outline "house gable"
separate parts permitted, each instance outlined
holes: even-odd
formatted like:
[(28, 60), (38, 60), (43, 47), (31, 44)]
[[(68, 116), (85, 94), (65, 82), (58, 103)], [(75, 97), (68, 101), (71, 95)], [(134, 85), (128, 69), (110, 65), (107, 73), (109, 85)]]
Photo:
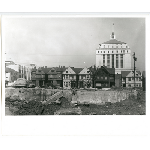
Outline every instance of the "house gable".
[(62, 73), (65, 74), (77, 74), (71, 69), (73, 68), (69, 67)]
[[(130, 71), (130, 73), (125, 77), (134, 77), (134, 71)], [(135, 77), (141, 77), (141, 75), (139, 71), (135, 71)]]
[(85, 69), (84, 67), (82, 71), (81, 69), (81, 72), (78, 74), (90, 74), (90, 70), (89, 69), (85, 67)]
[(49, 74), (57, 74), (56, 69), (54, 67), (50, 69), (48, 73)]

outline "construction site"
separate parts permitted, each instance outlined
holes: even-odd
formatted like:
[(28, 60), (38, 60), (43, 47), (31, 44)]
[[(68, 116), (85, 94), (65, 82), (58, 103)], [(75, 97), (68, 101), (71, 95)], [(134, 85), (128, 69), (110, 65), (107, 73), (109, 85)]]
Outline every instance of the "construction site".
[(93, 88), (85, 89), (72, 89), (70, 90), (56, 89), (34, 88), (5, 88), (5, 115), (62, 115), (146, 115), (146, 109), (145, 92), (140, 89), (131, 89), (133, 88), (127, 89), (124, 88), (120, 89), (105, 89), (101, 90)]

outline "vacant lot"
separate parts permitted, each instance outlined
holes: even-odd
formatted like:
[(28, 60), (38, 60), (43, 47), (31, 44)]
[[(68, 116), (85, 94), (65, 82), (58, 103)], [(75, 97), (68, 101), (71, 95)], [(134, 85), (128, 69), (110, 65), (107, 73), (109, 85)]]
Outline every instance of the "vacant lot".
[[(142, 96), (141, 94), (141, 99), (135, 99), (133, 98), (125, 100), (120, 102), (112, 103), (108, 102), (102, 105), (90, 104), (80, 104), (76, 106), (72, 106), (68, 100), (64, 98), (61, 99), (61, 104), (55, 104), (55, 103), (47, 105), (42, 105), (42, 103), (38, 101), (30, 101), (29, 103), (23, 104), (18, 104), (18, 106), (16, 102), (14, 107), (11, 103), (11, 105), (10, 110), (13, 111), (14, 109), (14, 113), (10, 113), (9, 111), (6, 111), (6, 115), (54, 115), (55, 112), (62, 109), (66, 109), (67, 110), (72, 108), (76, 108), (76, 107), (81, 109), (82, 115), (144, 115), (146, 114), (145, 97), (145, 93), (143, 92)], [(75, 115), (75, 113), (69, 113), (71, 114), (66, 114), (67, 115)], [(63, 115), (65, 115), (65, 114), (64, 112)], [(8, 102), (7, 105), (8, 107)]]

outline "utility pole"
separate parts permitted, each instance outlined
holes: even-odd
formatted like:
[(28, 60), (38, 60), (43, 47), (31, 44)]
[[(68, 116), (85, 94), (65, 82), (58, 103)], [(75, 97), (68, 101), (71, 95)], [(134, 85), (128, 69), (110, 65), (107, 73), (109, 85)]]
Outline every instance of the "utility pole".
[(135, 69), (136, 69), (135, 65), (135, 61), (137, 61), (137, 58), (135, 56), (135, 52), (133, 52), (134, 65), (134, 89), (135, 87)]

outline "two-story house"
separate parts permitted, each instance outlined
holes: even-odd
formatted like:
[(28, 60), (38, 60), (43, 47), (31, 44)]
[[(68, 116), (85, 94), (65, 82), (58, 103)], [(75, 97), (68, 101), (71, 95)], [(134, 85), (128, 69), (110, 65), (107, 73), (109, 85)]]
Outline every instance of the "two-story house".
[(134, 87), (134, 83), (135, 85), (135, 87), (142, 87), (142, 76), (141, 72), (136, 70), (135, 73), (135, 84), (134, 81), (134, 71), (132, 70), (130, 71), (121, 71), (122, 79), (122, 86), (125, 87)]
[(82, 69), (79, 74), (79, 79), (78, 88), (87, 88), (92, 87), (91, 73), (89, 68), (86, 67)]
[(78, 88), (79, 74), (83, 68), (79, 68), (69, 67), (63, 72), (63, 87), (66, 89), (74, 88)]
[(43, 72), (41, 68), (38, 68), (36, 71), (36, 86), (44, 87), (45, 85), (45, 75), (44, 70)]
[(109, 88), (115, 85), (115, 68), (108, 68), (105, 66), (101, 66), (101, 68), (98, 68), (96, 72), (96, 75), (94, 83), (94, 87), (99, 88)]

